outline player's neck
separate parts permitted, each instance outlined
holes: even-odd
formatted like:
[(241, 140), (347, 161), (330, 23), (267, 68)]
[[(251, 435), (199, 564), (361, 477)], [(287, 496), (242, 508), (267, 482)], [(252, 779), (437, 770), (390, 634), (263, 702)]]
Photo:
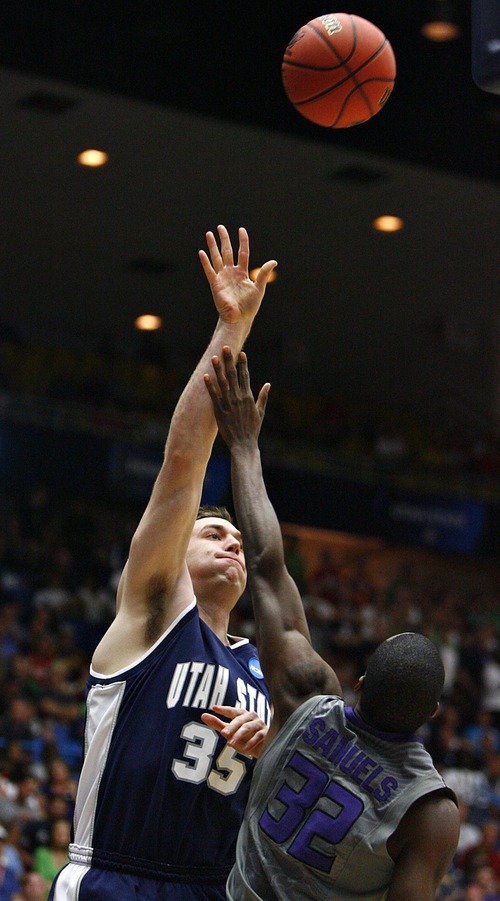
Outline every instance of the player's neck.
[(198, 601), (198, 608), (200, 617), (217, 636), (222, 643), (226, 645), (230, 644), (227, 633), (228, 632), (229, 616), (225, 610), (211, 606), (205, 606), (202, 601)]

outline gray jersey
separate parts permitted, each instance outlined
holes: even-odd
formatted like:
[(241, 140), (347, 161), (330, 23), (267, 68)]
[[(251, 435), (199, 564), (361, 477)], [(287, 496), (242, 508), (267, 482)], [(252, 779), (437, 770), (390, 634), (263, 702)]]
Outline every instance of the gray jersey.
[(418, 736), (379, 732), (370, 727), (338, 697), (317, 696), (302, 704), (287, 721), (255, 767), (248, 805), (237, 843), (236, 860), (227, 884), (227, 897), (233, 901), (326, 901), (360, 899), (364, 901), (382, 901), (388, 889), (394, 864), (386, 849), (386, 841), (395, 830), (405, 812), (420, 796), (441, 789), (452, 797)]

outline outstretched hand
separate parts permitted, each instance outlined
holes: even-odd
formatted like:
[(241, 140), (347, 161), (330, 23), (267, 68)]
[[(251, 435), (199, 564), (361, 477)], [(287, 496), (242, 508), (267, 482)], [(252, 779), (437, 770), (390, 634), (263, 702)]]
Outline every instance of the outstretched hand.
[(207, 232), (206, 237), (210, 258), (204, 250), (199, 250), (199, 257), (208, 282), (210, 286), (219, 317), (227, 323), (235, 323), (241, 320), (253, 320), (261, 304), (270, 275), (277, 264), (275, 260), (268, 261), (260, 268), (254, 282), (249, 278), (249, 238), (245, 228), (239, 228), (239, 247), (237, 261), (235, 265), (232, 246), (227, 229), (221, 224), (217, 229), (220, 242), (220, 251), (213, 232)]
[(217, 356), (211, 357), (215, 378), (208, 374), (204, 374), (204, 380), (212, 401), (215, 415), (220, 434), (230, 450), (234, 445), (257, 442), (265, 412), (270, 387), (270, 383), (264, 383), (255, 402), (251, 388), (246, 353), (240, 352), (237, 365), (235, 365), (231, 349), (225, 345), (222, 350), (222, 360)]
[[(268, 727), (256, 712), (235, 707), (220, 705), (214, 705), (213, 709), (216, 713), (205, 713), (200, 717), (204, 723), (217, 731), (225, 738), (228, 745), (240, 753), (257, 758), (262, 751), (262, 747), (268, 731)], [(226, 721), (220, 718), (227, 717)]]

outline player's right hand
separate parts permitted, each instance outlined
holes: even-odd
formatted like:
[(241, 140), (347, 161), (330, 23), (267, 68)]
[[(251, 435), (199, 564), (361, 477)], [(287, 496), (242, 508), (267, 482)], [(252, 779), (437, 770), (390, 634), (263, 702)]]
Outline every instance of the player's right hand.
[(217, 310), (221, 319), (227, 323), (235, 323), (241, 320), (253, 320), (260, 306), (271, 273), (277, 264), (275, 260), (268, 261), (260, 268), (254, 282), (249, 276), (249, 238), (245, 228), (239, 228), (239, 246), (237, 263), (235, 265), (232, 245), (227, 229), (220, 224), (217, 229), (220, 242), (220, 251), (215, 235), (210, 231), (205, 234), (210, 257), (203, 249), (199, 251), (200, 260), (212, 293)]

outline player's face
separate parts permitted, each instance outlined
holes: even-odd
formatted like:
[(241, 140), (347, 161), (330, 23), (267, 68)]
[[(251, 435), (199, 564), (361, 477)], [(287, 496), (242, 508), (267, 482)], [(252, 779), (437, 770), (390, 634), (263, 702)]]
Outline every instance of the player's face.
[(219, 517), (208, 517), (196, 520), (188, 547), (187, 556), (187, 564), (194, 583), (198, 579), (222, 579), (232, 586), (237, 587), (241, 595), (246, 583), (246, 567), (241, 535), (234, 525)]

